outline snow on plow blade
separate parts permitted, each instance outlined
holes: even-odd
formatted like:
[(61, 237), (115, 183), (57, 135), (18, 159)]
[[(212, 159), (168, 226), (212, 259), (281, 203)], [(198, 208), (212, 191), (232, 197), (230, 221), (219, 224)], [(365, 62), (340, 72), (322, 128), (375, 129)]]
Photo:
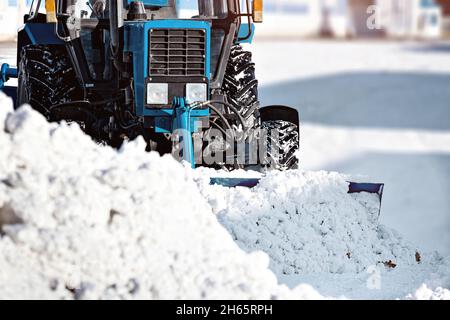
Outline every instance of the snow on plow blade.
[[(217, 185), (230, 188), (241, 187), (253, 188), (257, 186), (262, 178), (210, 178), (210, 185)], [(380, 183), (363, 183), (349, 182), (349, 187), (348, 194), (360, 193), (364, 193), (362, 192), (378, 195), (380, 202), (380, 211), (384, 188), (384, 184)]]

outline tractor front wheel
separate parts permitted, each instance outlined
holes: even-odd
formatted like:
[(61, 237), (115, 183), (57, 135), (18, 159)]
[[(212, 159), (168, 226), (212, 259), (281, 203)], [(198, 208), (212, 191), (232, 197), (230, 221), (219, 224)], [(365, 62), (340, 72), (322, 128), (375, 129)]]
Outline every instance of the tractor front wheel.
[(23, 48), (20, 56), (18, 80), (18, 98), (17, 105), (28, 104), (48, 118), (51, 119), (50, 110), (52, 106), (73, 101), (80, 100), (82, 96), (75, 74), (65, 48), (61, 46), (51, 45), (30, 45)]
[(258, 119), (259, 115), (258, 110), (259, 106), (258, 93), (258, 81), (255, 76), (255, 64), (252, 60), (252, 53), (243, 49), (241, 45), (233, 45), (226, 70), (223, 86), (223, 91), (227, 97), (229, 103), (233, 105), (240, 113), (249, 128), (256, 128), (258, 125)]

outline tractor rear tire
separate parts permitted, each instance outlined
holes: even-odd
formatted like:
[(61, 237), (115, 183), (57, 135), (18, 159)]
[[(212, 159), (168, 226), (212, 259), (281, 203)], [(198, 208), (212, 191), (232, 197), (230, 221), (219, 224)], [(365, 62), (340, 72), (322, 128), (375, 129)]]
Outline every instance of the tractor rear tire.
[(18, 99), (17, 106), (24, 104), (29, 104), (49, 119), (51, 118), (50, 110), (52, 106), (82, 99), (82, 93), (65, 47), (53, 45), (30, 45), (23, 48), (21, 52), (19, 67), (18, 84)]
[(297, 111), (291, 108), (282, 106), (273, 106), (259, 109), (260, 104), (258, 98), (258, 81), (255, 75), (255, 65), (252, 61), (252, 53), (244, 50), (241, 45), (236, 45), (232, 47), (222, 89), (231, 104), (244, 116), (248, 128), (256, 130), (260, 129), (267, 130), (267, 137), (264, 137), (265, 152), (267, 152), (266, 159), (260, 159), (260, 165), (267, 169), (284, 171), (298, 168), (299, 161), (297, 155), (299, 148), (299, 119)]
[(266, 169), (285, 171), (293, 169), (298, 169), (299, 165), (298, 153), (300, 146), (300, 122), (298, 112), (294, 109), (282, 106), (269, 106), (261, 109), (261, 129), (266, 131), (266, 149), (267, 157), (264, 161), (264, 165)]

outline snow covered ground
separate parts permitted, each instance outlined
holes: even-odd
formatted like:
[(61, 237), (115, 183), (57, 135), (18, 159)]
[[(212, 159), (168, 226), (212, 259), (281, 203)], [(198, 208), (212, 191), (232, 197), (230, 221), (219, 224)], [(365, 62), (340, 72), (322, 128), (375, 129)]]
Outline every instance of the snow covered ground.
[[(0, 271), (0, 298), (29, 297), (68, 298), (300, 298), (450, 299), (450, 245), (449, 161), (450, 145), (449, 89), (450, 71), (450, 50), (447, 44), (301, 42), (297, 43), (257, 42), (253, 48), (260, 81), (262, 104), (281, 103), (298, 106), (302, 114), (302, 164), (306, 170), (333, 170), (387, 184), (381, 218), (381, 226), (376, 218), (377, 199), (368, 195), (349, 196), (346, 192), (346, 176), (337, 173), (298, 171), (271, 174), (255, 189), (228, 189), (208, 185), (208, 176), (220, 174), (206, 169), (193, 172), (169, 159), (143, 153), (140, 143), (132, 143), (118, 153), (92, 143), (75, 128), (48, 125), (35, 113), (24, 108), (14, 115), (0, 112)], [(6, 133), (2, 133), (6, 117)]]

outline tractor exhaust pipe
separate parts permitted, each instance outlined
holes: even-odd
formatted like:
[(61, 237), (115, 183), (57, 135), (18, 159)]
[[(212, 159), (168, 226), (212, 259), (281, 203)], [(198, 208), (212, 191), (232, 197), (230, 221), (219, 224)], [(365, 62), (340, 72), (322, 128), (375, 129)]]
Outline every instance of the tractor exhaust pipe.
[(114, 59), (117, 59), (116, 55), (118, 51), (119, 45), (119, 29), (123, 27), (123, 0), (109, 0), (110, 22), (110, 37), (111, 45), (113, 52)]

